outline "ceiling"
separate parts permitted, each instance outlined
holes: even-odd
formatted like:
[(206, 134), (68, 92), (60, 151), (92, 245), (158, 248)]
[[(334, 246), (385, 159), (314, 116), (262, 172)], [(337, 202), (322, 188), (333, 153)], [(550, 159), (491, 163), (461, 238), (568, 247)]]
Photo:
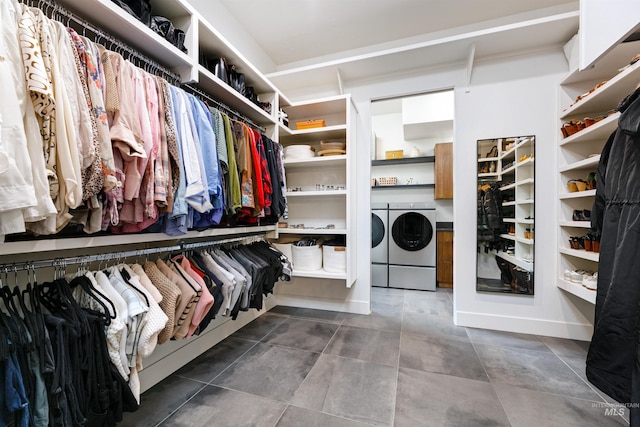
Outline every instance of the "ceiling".
[[(578, 0), (298, 0), (217, 0), (217, 7), (237, 21), (244, 31), (243, 37), (250, 37), (276, 68), (263, 71), (278, 87), (315, 84), (331, 79), (335, 82), (337, 69), (348, 80), (367, 78), (379, 64), (401, 62), (406, 70), (408, 60), (411, 68), (425, 68), (437, 63), (459, 63), (467, 58), (471, 45), (475, 43), (476, 55), (500, 55), (506, 52), (521, 51), (552, 45), (562, 46), (578, 29)], [(190, 2), (206, 17), (212, 14), (214, 1), (195, 1)], [(380, 73), (392, 73), (398, 71), (392, 67)], [(230, 41), (234, 43), (234, 34), (224, 34)], [(516, 37), (508, 35), (512, 30)]]
[(467, 26), (477, 25), (484, 22), (491, 26), (494, 20), (502, 18), (506, 22), (522, 19), (516, 16), (511, 21), (505, 17), (528, 13), (537, 17), (549, 12), (534, 12), (560, 5), (577, 9), (576, 2), (565, 0), (376, 0), (219, 0), (222, 4), (237, 20), (279, 68), (284, 65), (377, 45)]

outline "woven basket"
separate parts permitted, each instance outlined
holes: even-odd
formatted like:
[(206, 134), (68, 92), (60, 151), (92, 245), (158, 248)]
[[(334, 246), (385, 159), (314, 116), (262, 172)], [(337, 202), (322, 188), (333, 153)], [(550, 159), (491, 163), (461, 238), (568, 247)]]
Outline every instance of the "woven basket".
[(379, 178), (378, 179), (378, 185), (381, 186), (388, 186), (397, 185), (397, 177), (381, 177)]

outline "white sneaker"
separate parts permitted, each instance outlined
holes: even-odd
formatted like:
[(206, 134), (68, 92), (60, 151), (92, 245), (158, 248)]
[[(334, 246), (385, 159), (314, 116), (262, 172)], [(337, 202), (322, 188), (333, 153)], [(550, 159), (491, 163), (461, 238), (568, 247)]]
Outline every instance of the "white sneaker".
[(597, 282), (598, 274), (597, 272), (592, 275), (588, 276), (586, 274), (582, 282), (583, 286), (591, 290), (596, 290), (597, 288)]

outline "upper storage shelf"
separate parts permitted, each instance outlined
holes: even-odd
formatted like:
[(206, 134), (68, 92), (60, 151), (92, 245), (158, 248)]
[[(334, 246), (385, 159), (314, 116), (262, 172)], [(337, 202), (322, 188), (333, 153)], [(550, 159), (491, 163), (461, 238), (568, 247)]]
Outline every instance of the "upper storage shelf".
[(640, 80), (640, 60), (623, 71), (617, 74), (600, 87), (585, 97), (568, 108), (562, 113), (561, 118), (574, 117), (595, 112), (604, 112), (616, 108), (619, 103), (623, 98), (634, 90)]
[(58, 3), (107, 33), (121, 40), (145, 55), (168, 67), (181, 76), (184, 82), (192, 79), (193, 59), (197, 49), (194, 34), (194, 15), (191, 7), (181, 0), (175, 0), (168, 2), (152, 1), (152, 10), (154, 14), (163, 16), (169, 19), (175, 27), (185, 32), (185, 46), (189, 53), (184, 53), (110, 0), (57, 0)]

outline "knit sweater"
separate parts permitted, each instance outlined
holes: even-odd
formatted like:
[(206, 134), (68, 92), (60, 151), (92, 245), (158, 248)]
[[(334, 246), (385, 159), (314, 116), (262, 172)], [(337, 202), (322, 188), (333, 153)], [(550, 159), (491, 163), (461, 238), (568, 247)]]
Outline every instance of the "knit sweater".
[(160, 271), (155, 263), (148, 261), (143, 266), (144, 271), (147, 275), (152, 283), (157, 289), (163, 298), (159, 303), (160, 306), (169, 319), (165, 327), (158, 335), (158, 344), (162, 344), (169, 340), (173, 335), (174, 328), (176, 327), (176, 322), (179, 318), (182, 312), (178, 312), (181, 301), (182, 295), (180, 288), (170, 280)]
[(182, 339), (187, 335), (189, 326), (194, 313), (193, 309), (197, 301), (195, 290), (187, 283), (164, 262), (160, 259), (157, 259), (156, 265), (162, 274), (163, 274), (180, 289), (182, 296), (176, 312), (176, 322), (172, 337), (177, 340)]

